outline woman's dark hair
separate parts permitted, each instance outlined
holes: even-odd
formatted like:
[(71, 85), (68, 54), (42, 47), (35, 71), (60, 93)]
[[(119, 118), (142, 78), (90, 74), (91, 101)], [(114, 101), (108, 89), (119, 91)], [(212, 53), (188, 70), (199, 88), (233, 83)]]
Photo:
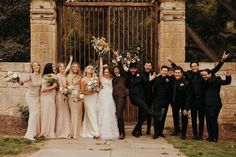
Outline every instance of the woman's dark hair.
[(211, 74), (213, 72), (209, 69), (203, 69), (205, 70), (201, 70), (207, 72), (209, 74)]
[(199, 65), (198, 61), (192, 61), (191, 63), (190, 61), (190, 66), (191, 68), (192, 64), (196, 63), (198, 65), (199, 67)]
[(114, 71), (116, 67), (117, 68), (120, 70), (121, 73), (121, 70), (119, 66), (113, 66), (111, 70), (111, 73), (114, 77), (115, 75)]
[(45, 76), (43, 75), (54, 73), (53, 70), (53, 66), (52, 65), (54, 64), (50, 63), (47, 63), (44, 68), (42, 76)]

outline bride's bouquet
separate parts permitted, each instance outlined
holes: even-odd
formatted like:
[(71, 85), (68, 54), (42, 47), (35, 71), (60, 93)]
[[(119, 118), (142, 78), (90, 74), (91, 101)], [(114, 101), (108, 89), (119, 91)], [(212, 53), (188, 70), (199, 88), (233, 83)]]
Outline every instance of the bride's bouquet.
[(20, 77), (19, 73), (10, 71), (7, 72), (5, 77), (7, 82), (11, 82), (14, 83), (19, 82), (20, 78)]
[(58, 79), (56, 75), (54, 74), (47, 74), (43, 76), (43, 80), (44, 78), (51, 87), (57, 80)]
[(98, 82), (95, 78), (92, 78), (91, 81), (88, 82), (86, 86), (86, 90), (92, 92), (96, 92), (94, 91), (98, 92), (99, 91), (99, 87)]
[(99, 38), (101, 37), (97, 37), (97, 38), (93, 36), (91, 41), (92, 45), (97, 53), (99, 53), (100, 57), (101, 56), (105, 54), (109, 51), (110, 51), (110, 47), (109, 43), (107, 43), (105, 38), (103, 37)]

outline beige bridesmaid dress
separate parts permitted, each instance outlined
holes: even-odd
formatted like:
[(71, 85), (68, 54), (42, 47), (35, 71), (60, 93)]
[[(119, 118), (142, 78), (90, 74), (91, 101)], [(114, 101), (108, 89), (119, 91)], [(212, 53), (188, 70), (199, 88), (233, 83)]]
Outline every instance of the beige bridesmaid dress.
[[(48, 82), (44, 79), (42, 79), (41, 97), (41, 131), (40, 135), (45, 137), (48, 138), (55, 138), (55, 125), (56, 111), (56, 107), (55, 100), (56, 92), (55, 88), (52, 89), (48, 91), (42, 92), (44, 89), (49, 87)], [(53, 87), (55, 84), (54, 82), (54, 84)]]
[[(71, 123), (70, 114), (69, 110), (68, 101), (67, 97), (60, 92), (60, 90), (58, 90), (56, 96), (56, 132), (56, 137), (59, 138), (70, 138), (71, 136)], [(59, 89), (65, 87), (66, 87), (66, 77), (59, 73), (58, 75), (57, 73)]]
[(25, 135), (24, 138), (26, 138), (30, 140), (34, 140), (34, 136), (35, 137), (39, 136), (40, 132), (40, 93), (41, 83), (42, 85), (41, 77), (40, 75), (36, 76), (32, 74), (30, 74), (29, 79), (29, 83), (27, 91), (25, 96), (26, 102), (28, 106), (29, 110), (29, 117), (27, 130)]
[[(70, 100), (68, 100), (71, 116), (72, 131), (71, 134), (74, 139), (78, 138), (80, 137), (80, 133), (82, 125), (83, 111), (83, 101), (75, 101), (73, 97), (71, 95), (67, 98)], [(71, 74), (70, 73), (67, 77), (67, 82), (69, 86), (73, 86), (73, 89), (77, 90), (79, 94), (80, 92), (80, 85), (81, 77), (77, 75)]]

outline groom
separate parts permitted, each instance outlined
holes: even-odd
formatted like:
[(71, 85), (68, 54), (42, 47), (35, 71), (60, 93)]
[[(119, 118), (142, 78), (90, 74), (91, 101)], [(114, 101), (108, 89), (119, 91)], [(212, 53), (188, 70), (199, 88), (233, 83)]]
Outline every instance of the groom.
[[(137, 67), (136, 63), (131, 63), (128, 70), (127, 82), (127, 86), (129, 90), (129, 97), (132, 104), (138, 107), (138, 121), (132, 133), (133, 136), (138, 137), (142, 135), (142, 125), (146, 119), (147, 114), (152, 115), (153, 117), (153, 113), (149, 108), (145, 101), (145, 91), (144, 89), (145, 81), (140, 75), (137, 71), (138, 70)], [(149, 81), (148, 79), (147, 81)]]

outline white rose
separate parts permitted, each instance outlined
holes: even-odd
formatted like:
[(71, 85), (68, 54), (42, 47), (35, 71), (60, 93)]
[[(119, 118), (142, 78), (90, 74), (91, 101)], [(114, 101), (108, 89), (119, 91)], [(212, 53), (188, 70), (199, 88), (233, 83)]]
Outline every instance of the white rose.
[(84, 99), (84, 94), (80, 94), (79, 97), (80, 99)]
[(13, 79), (17, 79), (18, 77), (17, 73), (14, 73), (12, 76)]

